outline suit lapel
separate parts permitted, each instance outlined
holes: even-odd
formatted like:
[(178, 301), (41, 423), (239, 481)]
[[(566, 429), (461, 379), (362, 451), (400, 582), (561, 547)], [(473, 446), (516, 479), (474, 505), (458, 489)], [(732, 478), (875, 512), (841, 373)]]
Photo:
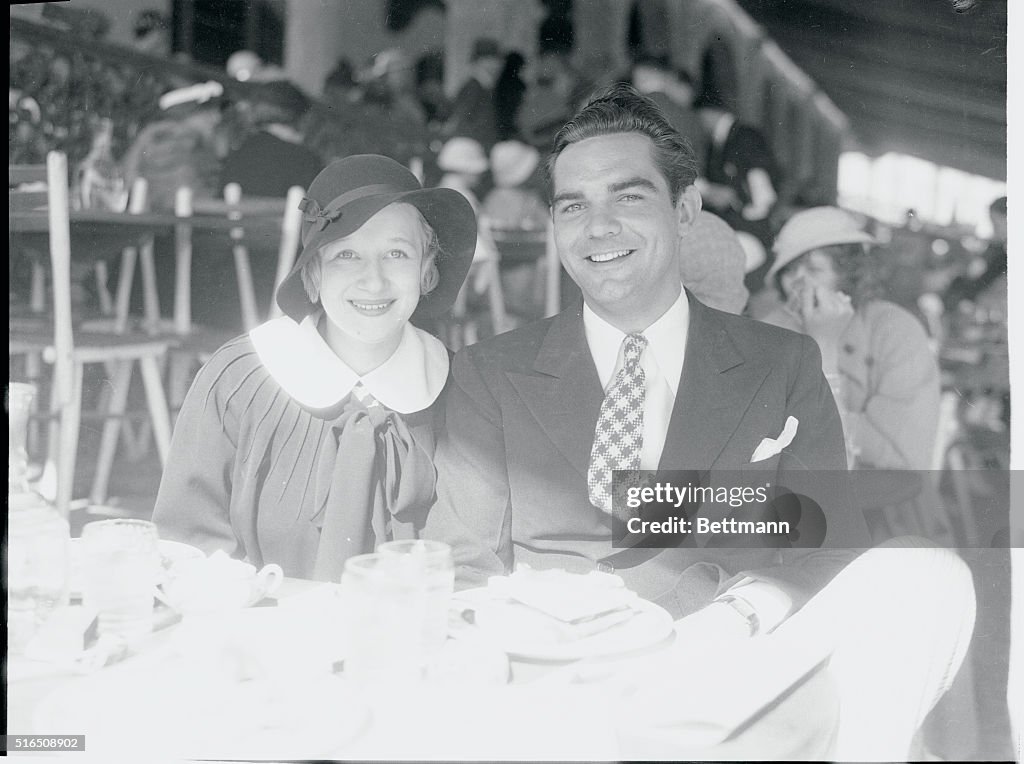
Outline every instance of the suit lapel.
[(593, 360), (585, 340), (582, 316), (582, 304), (560, 313), (552, 323), (534, 362), (534, 374), (508, 372), (508, 378), (551, 442), (577, 470), (586, 476), (597, 419), (604, 395)]
[(689, 298), (690, 320), (684, 364), (659, 469), (707, 469), (711, 467), (738, 426), (752, 399), (768, 374), (768, 370), (758, 365), (746, 363), (717, 315), (687, 293)]
[[(705, 469), (711, 467), (737, 428), (747, 408), (769, 372), (764, 366), (746, 363), (717, 315), (687, 293), (689, 300), (690, 320), (684, 364), (659, 469)], [(597, 421), (604, 394), (584, 335), (582, 305), (560, 313), (552, 323), (534, 362), (534, 374), (508, 372), (508, 378), (551, 442), (581, 474), (586, 475)]]

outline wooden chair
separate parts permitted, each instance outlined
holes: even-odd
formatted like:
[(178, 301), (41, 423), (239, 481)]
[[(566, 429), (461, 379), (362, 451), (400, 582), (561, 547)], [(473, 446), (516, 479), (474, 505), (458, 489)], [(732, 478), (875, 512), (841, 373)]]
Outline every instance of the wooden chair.
[[(70, 510), (82, 408), (82, 384), (85, 364), (106, 364), (114, 371), (110, 381), (112, 391), (107, 410), (92, 496), (101, 499), (105, 492), (127, 399), (128, 386), (134, 362), (138, 361), (142, 374), (150, 418), (162, 463), (169, 453), (171, 427), (160, 371), (161, 360), (167, 355), (169, 343), (165, 340), (135, 334), (76, 332), (72, 327), (71, 304), (71, 248), (67, 158), (61, 152), (49, 152), (45, 166), (18, 169), (18, 182), (44, 182), (46, 192), (34, 192), (36, 201), (47, 209), (49, 221), (49, 248), (53, 287), (52, 324), (46, 328), (11, 327), (8, 355), (38, 354), (53, 367), (50, 410), (54, 423), (51, 427), (47, 472), (56, 471), (53, 494), (58, 510), (66, 515)], [(12, 198), (23, 193), (12, 188)]]
[[(501, 280), (500, 267), (501, 255), (490, 234), (490, 228), (485, 218), (478, 220), (478, 240), (473, 262), (465, 282), (459, 292), (450, 312), (450, 318), (442, 328), (443, 335), (451, 350), (457, 350), (464, 346), (473, 344), (479, 340), (482, 314), (487, 316), (491, 334), (499, 334), (514, 327), (514, 320), (507, 314)], [(481, 311), (478, 304), (481, 297), (486, 303), (485, 311)]]
[(278, 245), (276, 272), (270, 299), (269, 319), (281, 315), (274, 298), (277, 288), (294, 265), (299, 243), (302, 213), (299, 206), (305, 190), (293, 186), (285, 199), (243, 198), (239, 184), (229, 184), (225, 189), (225, 202), (194, 199), (191, 189), (181, 188), (176, 197), (176, 214), (182, 221), (176, 232), (176, 276), (173, 333), (177, 341), (171, 354), (170, 389), (172, 409), (176, 410), (184, 399), (195, 365), (207, 361), (214, 351), (238, 333), (234, 331), (223, 331), (195, 325), (191, 319), (192, 225), (187, 222), (196, 213), (223, 215), (240, 225), (229, 230), (241, 301), (242, 325), (247, 331), (260, 323), (245, 230), (245, 218), (255, 215), (265, 218), (269, 215), (281, 216), (281, 233)]
[(502, 268), (523, 264), (530, 264), (534, 265), (533, 280), (534, 301), (541, 306), (543, 318), (552, 316), (560, 311), (560, 288), (561, 264), (554, 244), (552, 224), (549, 220), (545, 228), (510, 228), (490, 227), (490, 233), (501, 257)]

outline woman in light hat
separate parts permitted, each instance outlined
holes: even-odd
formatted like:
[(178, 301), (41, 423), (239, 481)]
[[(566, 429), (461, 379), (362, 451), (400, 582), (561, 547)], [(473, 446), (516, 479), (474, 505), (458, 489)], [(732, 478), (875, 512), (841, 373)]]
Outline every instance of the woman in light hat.
[(528, 186), (527, 182), (534, 176), (540, 163), (540, 154), (533, 146), (514, 140), (497, 143), (490, 152), (490, 164), (494, 187), (486, 196), (481, 211), (491, 222), (494, 227), (508, 229), (544, 229), (549, 218), (548, 207), (542, 200), (537, 190)]
[(199, 373), (179, 414), (154, 514), (161, 536), (197, 545), (209, 554), (218, 548), (258, 565), (275, 562), (290, 576), (338, 581), (345, 560), (391, 538), (413, 538), (434, 498), (433, 451), (449, 368), (449, 353), (441, 342), (414, 325), (437, 317), (450, 307), (468, 272), (476, 240), (476, 222), (469, 204), (457, 192), (422, 188), (410, 171), (385, 156), (359, 155), (332, 163), (315, 178), (303, 203), (302, 252), (277, 292), (277, 301), (284, 314), (221, 347)]
[(821, 349), (823, 370), (842, 413), (848, 446), (857, 467), (928, 470), (932, 460), (940, 398), (939, 370), (922, 324), (910, 312), (881, 298), (881, 275), (869, 248), (875, 242), (852, 215), (836, 207), (817, 207), (798, 212), (782, 227), (773, 245), (776, 259), (765, 279), (777, 288), (786, 304), (761, 320), (810, 335)]

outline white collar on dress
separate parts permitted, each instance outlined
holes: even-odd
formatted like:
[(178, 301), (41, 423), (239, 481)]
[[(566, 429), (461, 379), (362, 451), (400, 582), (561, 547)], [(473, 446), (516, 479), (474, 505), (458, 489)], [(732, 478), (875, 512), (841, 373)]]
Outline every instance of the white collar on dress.
[[(689, 308), (685, 290), (681, 288), (679, 297), (667, 311), (650, 326), (641, 333), (648, 340), (648, 347), (674, 395), (676, 394), (683, 366), (689, 323)], [(618, 363), (622, 344), (626, 334), (603, 319), (584, 303), (583, 315), (585, 334), (603, 388), (607, 389)]]
[(335, 355), (317, 329), (320, 313), (305, 317), (300, 324), (286, 316), (271, 320), (250, 331), (249, 336), (263, 365), (285, 392), (302, 405), (316, 409), (328, 408), (341, 402), (360, 381), (368, 392), (388, 409), (405, 414), (423, 410), (434, 402), (445, 386), (449, 368), (449, 357), (445, 346), (433, 336), (407, 323), (398, 347), (389, 359), (377, 368), (361, 377)]

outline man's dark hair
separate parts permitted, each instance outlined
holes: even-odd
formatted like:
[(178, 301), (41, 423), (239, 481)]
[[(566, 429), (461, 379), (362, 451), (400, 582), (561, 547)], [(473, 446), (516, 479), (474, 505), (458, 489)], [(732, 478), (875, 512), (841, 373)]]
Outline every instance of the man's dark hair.
[(696, 158), (690, 144), (672, 126), (655, 103), (639, 93), (630, 85), (618, 83), (598, 93), (556, 134), (552, 151), (547, 161), (547, 172), (549, 196), (553, 196), (554, 165), (559, 155), (568, 145), (594, 137), (622, 133), (638, 133), (649, 138), (652, 144), (652, 157), (667, 182), (674, 204), (685, 188), (693, 183), (698, 174)]

